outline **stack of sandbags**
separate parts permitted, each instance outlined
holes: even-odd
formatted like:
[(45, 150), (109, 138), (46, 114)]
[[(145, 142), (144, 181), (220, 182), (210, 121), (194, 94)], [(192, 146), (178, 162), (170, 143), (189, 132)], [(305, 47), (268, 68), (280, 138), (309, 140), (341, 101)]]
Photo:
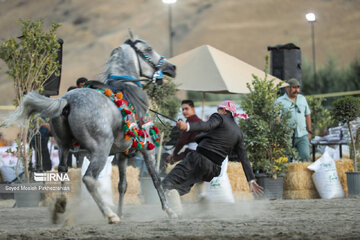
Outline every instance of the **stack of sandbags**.
[[(124, 198), (124, 204), (135, 205), (140, 205), (140, 201), (139, 196), (141, 190), (140, 186), (139, 175), (139, 169), (131, 166), (130, 166), (126, 168), (127, 189)], [(113, 199), (115, 204), (119, 203), (118, 202), (119, 196), (118, 188), (119, 178), (119, 174), (118, 167), (113, 165), (112, 170), (112, 174), (111, 178), (112, 184)]]
[[(300, 162), (296, 163), (291, 163), (287, 164), (287, 169), (283, 184), (284, 188), (283, 193), (283, 199), (308, 199), (319, 198), (319, 195), (317, 191), (313, 182), (312, 177), (313, 172), (307, 168), (311, 163)], [(338, 177), (347, 197), (348, 194), (346, 173), (353, 171), (353, 161), (349, 159), (341, 159), (335, 161), (337, 170)]]
[(242, 167), (242, 164), (239, 162), (228, 162), (228, 166), (227, 171), (232, 189), (232, 192), (236, 201), (253, 199), (253, 195), (250, 191), (249, 185)]
[[(70, 185), (70, 192), (64, 192), (65, 196), (68, 198), (74, 198), (79, 197), (79, 196), (81, 192), (81, 181), (82, 183), (81, 174), (81, 169), (79, 168), (70, 168), (68, 171), (70, 182), (64, 182), (65, 185)], [(45, 197), (42, 203), (43, 206), (49, 206), (53, 201), (54, 200), (62, 194), (59, 192), (46, 192), (44, 193)], [(47, 184), (55, 185), (59, 185), (62, 183), (60, 182), (47, 182)], [(50, 172), (57, 173), (57, 171), (48, 171)]]

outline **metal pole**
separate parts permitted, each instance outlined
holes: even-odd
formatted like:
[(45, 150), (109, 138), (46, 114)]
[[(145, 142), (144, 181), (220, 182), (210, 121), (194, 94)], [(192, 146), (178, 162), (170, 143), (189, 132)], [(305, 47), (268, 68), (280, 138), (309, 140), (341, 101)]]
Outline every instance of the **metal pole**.
[(173, 38), (172, 21), (172, 4), (168, 4), (169, 20), (169, 57), (172, 57), (173, 55)]
[(312, 49), (313, 61), (314, 81), (314, 85), (315, 91), (317, 90), (316, 73), (316, 66), (315, 49), (315, 45), (314, 28), (314, 22), (311, 22), (311, 27), (312, 43)]

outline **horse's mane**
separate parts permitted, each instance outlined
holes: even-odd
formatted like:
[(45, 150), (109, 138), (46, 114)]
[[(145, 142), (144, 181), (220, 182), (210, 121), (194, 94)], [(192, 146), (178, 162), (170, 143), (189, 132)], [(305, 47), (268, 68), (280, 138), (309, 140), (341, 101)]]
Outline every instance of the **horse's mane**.
[(99, 77), (100, 81), (105, 82), (112, 73), (113, 75), (112, 68), (115, 65), (113, 64), (118, 64), (118, 59), (115, 58), (114, 55), (117, 51), (116, 50), (120, 48), (129, 40), (134, 41), (138, 40), (143, 41), (136, 36), (136, 37), (126, 39), (123, 44), (122, 44), (116, 48), (112, 50), (112, 51), (109, 58), (105, 64), (105, 71), (99, 74)]

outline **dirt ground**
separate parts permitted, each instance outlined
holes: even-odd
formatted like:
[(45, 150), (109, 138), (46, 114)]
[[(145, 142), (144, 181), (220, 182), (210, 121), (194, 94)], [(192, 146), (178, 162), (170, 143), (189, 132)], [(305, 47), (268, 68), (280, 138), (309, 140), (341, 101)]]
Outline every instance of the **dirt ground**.
[(184, 205), (184, 214), (182, 218), (174, 220), (168, 219), (165, 213), (161, 211), (160, 204), (135, 206), (125, 205), (125, 215), (121, 223), (117, 225), (108, 225), (97, 209), (91, 208), (78, 207), (76, 222), (71, 226), (53, 225), (50, 221), (50, 213), (48, 207), (24, 208), (13, 208), (14, 200), (0, 200), (0, 239), (145, 239), (263, 239), (360, 239), (360, 198), (355, 198), (328, 200), (319, 199), (309, 200), (258, 200), (238, 202), (234, 204), (222, 204), (210, 205), (188, 204)]

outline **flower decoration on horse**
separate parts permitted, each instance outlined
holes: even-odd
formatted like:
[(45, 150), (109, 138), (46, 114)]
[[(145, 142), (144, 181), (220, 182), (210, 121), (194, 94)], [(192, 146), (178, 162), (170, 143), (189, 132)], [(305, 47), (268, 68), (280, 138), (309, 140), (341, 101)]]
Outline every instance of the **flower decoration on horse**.
[[(141, 149), (142, 149), (146, 143), (148, 150), (153, 150), (156, 146), (160, 146), (160, 141), (158, 135), (159, 131), (157, 127), (153, 125), (149, 116), (147, 115), (141, 119), (143, 123), (139, 128), (137, 121), (135, 108), (123, 98), (123, 94), (120, 92), (114, 94), (110, 88), (105, 90), (98, 90), (105, 95), (112, 101), (116, 104), (122, 115), (124, 122), (123, 129), (125, 132), (125, 141), (132, 140), (131, 148), (124, 153), (128, 155), (128, 154)], [(151, 138), (152, 142), (147, 139)], [(148, 132), (149, 131), (150, 135), (149, 136)], [(147, 130), (148, 126), (149, 130)]]

